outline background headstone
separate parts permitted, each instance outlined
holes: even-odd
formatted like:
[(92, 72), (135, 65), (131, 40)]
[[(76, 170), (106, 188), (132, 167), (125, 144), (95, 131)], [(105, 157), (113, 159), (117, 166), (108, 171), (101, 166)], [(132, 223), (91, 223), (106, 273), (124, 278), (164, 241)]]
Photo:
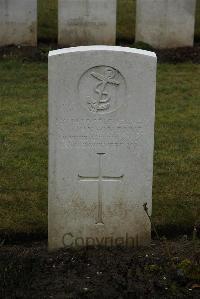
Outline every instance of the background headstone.
[(37, 45), (37, 0), (0, 0), (0, 46), (16, 45), (33, 46)]
[(137, 0), (136, 32), (136, 41), (144, 42), (156, 48), (173, 48), (180, 47), (193, 46), (194, 36), (195, 14), (196, 0)]
[(101, 44), (114, 45), (116, 38), (116, 0), (100, 0), (59, 0), (58, 5), (59, 5), (58, 10), (58, 41), (59, 45), (73, 46), (84, 45), (92, 45)]
[(65, 246), (92, 245), (100, 245), (114, 246), (118, 244), (129, 246), (147, 244), (150, 240), (151, 229), (149, 221), (142, 204), (147, 203), (151, 214), (153, 161), (155, 92), (156, 80), (156, 55), (151, 52), (128, 48), (103, 46), (92, 46), (63, 49), (50, 52), (49, 57), (49, 248), (53, 249)]

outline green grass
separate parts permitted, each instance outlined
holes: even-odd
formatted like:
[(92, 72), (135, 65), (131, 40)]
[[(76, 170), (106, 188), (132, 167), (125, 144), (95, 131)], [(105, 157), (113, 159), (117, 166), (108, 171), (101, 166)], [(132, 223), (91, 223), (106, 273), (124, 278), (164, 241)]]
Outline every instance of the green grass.
[[(0, 139), (1, 143), (0, 152), (1, 159), (0, 166), (0, 229), (8, 233), (33, 233), (38, 232), (47, 233), (47, 106), (47, 64), (36, 62), (24, 62), (12, 59), (5, 59), (0, 61), (0, 87), (1, 111), (0, 124), (1, 128)], [(200, 65), (186, 64), (171, 65), (167, 64), (158, 65), (158, 76), (156, 110), (156, 119), (153, 200), (153, 218), (156, 224), (166, 231), (171, 227), (175, 227), (180, 230), (191, 229), (197, 216), (197, 209), (200, 204), (199, 159), (200, 130), (199, 113), (199, 102), (200, 94), (199, 87)]]
[(46, 221), (47, 199), (47, 68), (46, 64), (28, 63), (23, 63), (12, 60), (0, 63), (0, 81), (1, 115), (0, 120), (1, 132), (0, 136), (1, 144), (1, 158), (0, 171), (1, 181), (0, 185), (1, 191), (0, 228), (12, 231), (40, 231), (45, 229)]
[(135, 30), (135, 22), (136, 14), (135, 16), (136, 8), (136, 1), (134, 0), (120, 0), (119, 2), (118, 0), (117, 13), (117, 39), (120, 40), (130, 41), (130, 42), (134, 40)]
[(158, 78), (156, 112), (156, 135), (154, 169), (154, 186), (153, 190), (154, 210), (154, 219), (158, 225), (182, 227), (183, 229), (193, 225), (195, 220), (200, 214), (200, 187), (199, 172), (200, 168), (199, 155), (200, 134), (199, 109), (200, 92), (199, 87), (200, 65), (187, 64), (179, 65), (167, 65), (163, 64), (158, 66)]
[[(46, 63), (27, 62), (23, 63), (18, 60), (5, 60), (0, 62), (0, 82), (1, 114), (0, 151), (1, 155), (0, 168), (0, 189), (1, 193), (0, 214), (0, 228), (10, 233), (18, 232), (22, 233), (39, 232), (45, 233), (47, 229), (47, 67)], [(195, 220), (199, 203), (198, 158), (199, 127), (198, 116), (198, 99), (199, 93), (198, 89), (200, 70), (200, 66), (191, 64), (171, 65), (159, 65), (158, 74), (157, 108), (156, 119), (156, 134), (153, 199), (154, 204), (153, 215), (156, 224), (166, 229), (171, 226), (183, 229), (191, 228)], [(40, 41), (57, 42), (57, 0), (38, 0), (39, 15), (38, 20), (38, 35)], [(133, 41), (135, 28), (135, 0), (118, 0), (117, 29), (117, 40)], [(195, 39), (200, 41), (200, 0), (197, 0)]]
[(38, 0), (38, 37), (39, 41), (57, 42), (58, 28), (58, 1), (56, 0)]
[[(56, 42), (57, 40), (57, 0), (38, 0), (38, 10), (39, 14), (38, 21), (38, 34), (39, 40), (43, 41), (47, 41)], [(118, 0), (117, 27), (117, 39), (120, 40), (132, 41), (134, 37), (135, 33), (136, 4), (136, 0)], [(200, 42), (200, 0), (197, 0), (196, 20), (195, 31), (195, 40)]]

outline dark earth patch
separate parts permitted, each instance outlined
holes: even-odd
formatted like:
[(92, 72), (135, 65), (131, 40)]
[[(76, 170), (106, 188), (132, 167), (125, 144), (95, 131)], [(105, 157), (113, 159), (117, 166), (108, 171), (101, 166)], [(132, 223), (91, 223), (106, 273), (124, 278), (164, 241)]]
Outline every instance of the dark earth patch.
[[(179, 63), (190, 62), (200, 64), (200, 44), (196, 43), (193, 47), (189, 47), (173, 49), (166, 49), (160, 50), (154, 49), (147, 45), (142, 43), (133, 44), (129, 44), (125, 42), (119, 42), (119, 46), (124, 46), (140, 48), (146, 50), (153, 51), (157, 53), (159, 63)], [(52, 50), (57, 49), (57, 45), (55, 44), (48, 45), (40, 43), (37, 48), (27, 47), (14, 47), (16, 46), (2, 47), (0, 49), (0, 58), (15, 57), (20, 57), (24, 60), (39, 61), (47, 61), (48, 52)]]
[(61, 250), (57, 252), (49, 253), (45, 242), (26, 243), (23, 245), (2, 245), (0, 248), (0, 264), (1, 298), (102, 298), (119, 298), (117, 299), (136, 298), (200, 298), (200, 246), (199, 241), (196, 241), (195, 249), (192, 242), (182, 238), (176, 241), (167, 241), (165, 242), (153, 241), (150, 247), (139, 249), (125, 249), (119, 248), (111, 249), (97, 248), (77, 249), (79, 250), (69, 249)]
[(155, 51), (158, 57), (158, 62), (165, 63), (165, 62), (174, 63), (181, 63), (189, 61), (193, 63), (200, 63), (200, 45), (196, 45), (195, 47), (189, 47), (176, 49), (172, 49), (156, 50)]

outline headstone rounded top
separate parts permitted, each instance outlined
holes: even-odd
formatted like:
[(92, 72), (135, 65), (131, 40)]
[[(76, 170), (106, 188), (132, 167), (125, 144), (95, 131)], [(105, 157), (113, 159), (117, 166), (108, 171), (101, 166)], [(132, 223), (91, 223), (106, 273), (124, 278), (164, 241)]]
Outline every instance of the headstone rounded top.
[(99, 45), (97, 46), (84, 46), (65, 48), (54, 50), (49, 52), (49, 57), (57, 55), (60, 55), (70, 53), (82, 52), (97, 51), (105, 51), (120, 52), (138, 54), (156, 58), (157, 57), (155, 53), (150, 51), (133, 48), (117, 46), (109, 46)]

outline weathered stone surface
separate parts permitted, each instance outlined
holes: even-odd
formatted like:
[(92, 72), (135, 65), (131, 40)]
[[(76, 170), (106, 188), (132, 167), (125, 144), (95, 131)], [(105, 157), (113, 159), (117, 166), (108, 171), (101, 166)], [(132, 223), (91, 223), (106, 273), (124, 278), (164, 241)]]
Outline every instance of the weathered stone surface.
[(0, 0), (0, 46), (16, 45), (33, 46), (37, 45), (37, 0)]
[(114, 246), (120, 243), (125, 246), (142, 245), (149, 242), (151, 227), (143, 208), (144, 203), (148, 204), (149, 211), (151, 214), (154, 130), (155, 91), (156, 79), (156, 58), (155, 53), (129, 48), (102, 46), (92, 46), (63, 49), (50, 52), (49, 57), (49, 249), (56, 249), (64, 246), (93, 245), (100, 245)]
[(116, 0), (100, 0), (59, 0), (59, 15), (58, 19), (59, 19), (58, 41), (59, 45), (73, 46), (86, 45), (94, 45), (99, 44), (104, 45), (114, 45), (116, 38)]
[(147, 43), (156, 48), (172, 48), (189, 46), (193, 46), (194, 34), (195, 12), (196, 0), (137, 0), (137, 6), (136, 29), (136, 41), (141, 41)]

